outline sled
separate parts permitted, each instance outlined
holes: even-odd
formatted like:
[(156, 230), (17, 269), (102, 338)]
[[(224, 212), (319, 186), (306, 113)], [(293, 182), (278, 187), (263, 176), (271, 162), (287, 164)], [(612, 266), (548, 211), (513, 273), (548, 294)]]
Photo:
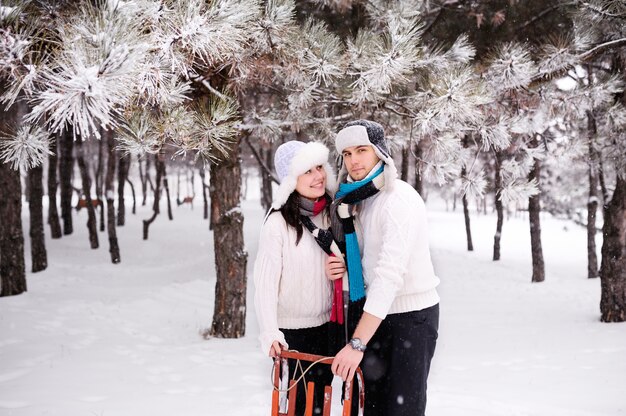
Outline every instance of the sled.
[[(297, 360), (306, 362), (303, 367), (308, 367), (309, 363), (315, 363), (315, 365), (331, 365), (334, 357), (328, 357), (286, 350), (288, 351), (282, 351), (279, 357), (274, 358), (273, 373), (273, 386), (271, 416), (295, 416), (296, 396), (297, 389), (295, 385), (297, 381), (293, 379), (289, 380), (289, 389), (287, 392), (287, 401), (286, 412), (280, 410), (286, 406), (280, 406), (281, 394), (285, 394), (285, 389), (281, 390), (281, 381), (285, 381), (281, 375), (288, 375), (288, 366), (289, 360)], [(351, 416), (353, 392), (355, 379), (358, 389), (358, 415), (354, 416), (363, 416), (365, 394), (364, 390), (363, 375), (360, 368), (357, 368), (353, 380), (344, 383), (343, 392), (343, 399), (342, 416)], [(317, 386), (312, 382), (308, 382), (306, 399), (305, 416), (313, 416), (314, 388), (324, 388), (324, 398), (322, 416), (330, 416), (331, 412), (332, 386)]]

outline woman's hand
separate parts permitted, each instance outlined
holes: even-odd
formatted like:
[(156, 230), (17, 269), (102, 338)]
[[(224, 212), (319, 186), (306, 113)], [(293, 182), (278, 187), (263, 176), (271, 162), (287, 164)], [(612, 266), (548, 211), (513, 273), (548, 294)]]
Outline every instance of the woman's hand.
[(346, 270), (345, 262), (341, 258), (334, 256), (328, 256), (325, 266), (325, 270), (327, 278), (333, 281), (343, 277)]
[(358, 366), (363, 358), (364, 354), (363, 352), (353, 349), (350, 345), (346, 345), (334, 358), (331, 367), (332, 373), (342, 378), (343, 381), (352, 380)]
[(270, 348), (269, 355), (269, 356), (273, 358), (279, 356), (281, 352), (284, 348), (282, 344), (278, 341), (273, 341), (273, 342)]

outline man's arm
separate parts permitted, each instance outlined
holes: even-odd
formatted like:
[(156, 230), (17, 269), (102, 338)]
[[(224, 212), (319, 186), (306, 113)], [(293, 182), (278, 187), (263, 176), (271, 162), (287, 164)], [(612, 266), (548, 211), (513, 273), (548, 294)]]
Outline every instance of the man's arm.
[[(363, 358), (364, 353), (354, 349), (348, 344), (336, 355), (331, 366), (332, 373), (339, 376), (345, 381), (352, 379), (357, 368)], [(382, 319), (368, 313), (364, 312), (353, 335), (353, 338), (359, 338), (363, 344), (367, 345), (380, 325)]]

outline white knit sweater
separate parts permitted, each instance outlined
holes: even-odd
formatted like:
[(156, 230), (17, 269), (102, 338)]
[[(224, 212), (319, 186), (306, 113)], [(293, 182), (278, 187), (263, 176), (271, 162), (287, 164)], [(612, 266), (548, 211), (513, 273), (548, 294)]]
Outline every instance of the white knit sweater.
[[(286, 224), (281, 212), (274, 212), (267, 219), (261, 230), (258, 251), (254, 266), (254, 274), (255, 294), (254, 298), (256, 313), (260, 328), (261, 347), (264, 354), (268, 354), (273, 341), (277, 340), (288, 347), (283, 334), (278, 328), (291, 329), (307, 328), (321, 325), (329, 321), (332, 304), (332, 285), (325, 275), (325, 264), (327, 256), (307, 229), (303, 227), (303, 236), (296, 246), (296, 230)], [(328, 228), (327, 219), (322, 215), (317, 215), (311, 219), (319, 227)]]
[(355, 226), (362, 256), (362, 265), (367, 297), (364, 311), (382, 319), (391, 313), (400, 313), (419, 310), (435, 305), (440, 301), (436, 288), (440, 281), (434, 272), (429, 250), (426, 211), (423, 200), (415, 190), (406, 182), (396, 179), (393, 186), (382, 191), (362, 202), (359, 207), (356, 216)]

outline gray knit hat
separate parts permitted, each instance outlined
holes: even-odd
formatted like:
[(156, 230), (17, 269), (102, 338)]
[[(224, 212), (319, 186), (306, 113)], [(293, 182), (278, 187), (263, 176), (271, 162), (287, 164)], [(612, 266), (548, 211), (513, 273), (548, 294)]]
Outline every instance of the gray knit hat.
[(298, 177), (306, 172), (310, 169), (316, 166), (323, 165), (326, 172), (326, 188), (331, 196), (336, 190), (336, 182), (334, 172), (328, 163), (329, 150), (326, 146), (318, 142), (311, 142), (305, 143), (300, 141), (293, 140), (280, 145), (277, 149), (274, 156), (274, 165), (280, 184), (271, 207), (277, 210), (284, 205), (291, 194), (296, 188)]
[[(348, 147), (366, 145), (372, 146), (377, 156), (387, 165), (385, 169), (385, 189), (391, 189), (395, 180), (398, 176), (394, 161), (389, 152), (384, 133), (384, 128), (378, 123), (368, 120), (356, 120), (348, 123), (338, 133), (335, 140), (336, 151), (341, 155), (344, 149)], [(339, 178), (343, 178), (347, 173), (345, 164), (339, 172)]]

